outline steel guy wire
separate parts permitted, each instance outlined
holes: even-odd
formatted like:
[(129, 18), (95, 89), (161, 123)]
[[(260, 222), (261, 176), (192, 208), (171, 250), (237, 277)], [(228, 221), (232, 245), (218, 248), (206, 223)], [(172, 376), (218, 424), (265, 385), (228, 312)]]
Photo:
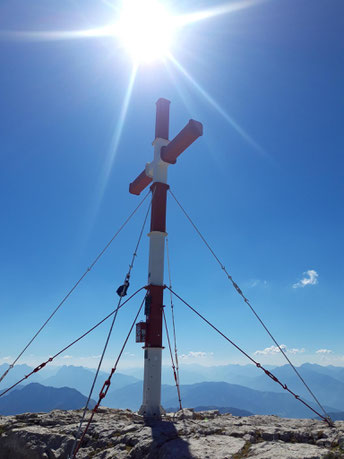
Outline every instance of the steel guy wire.
[(110, 246), (114, 240), (127, 224), (141, 206), (148, 196), (150, 192), (149, 191), (134, 210), (127, 218), (114, 235), (97, 256), (86, 270), (74, 285), (68, 292), (48, 318), (39, 329), (18, 355), (15, 359), (9, 366), (0, 378), (0, 384), (5, 377), (24, 353), (41, 332), (56, 313), (65, 302), (72, 293), (91, 270), (98, 261)]
[[(88, 397), (86, 404), (83, 411), (83, 414), (79, 423), (78, 431), (77, 431), (73, 445), (71, 455), (73, 455), (84, 420), (92, 395), (98, 376), (109, 342), (113, 329), (121, 303), (123, 296), (120, 296), (118, 302), (115, 314), (112, 321), (105, 343), (98, 365), (93, 381)], [(125, 277), (124, 282), (129, 282), (132, 271), (139, 246), (147, 220), (150, 209), (151, 209), (152, 199), (148, 207), (139, 235), (133, 254), (131, 262), (129, 266), (129, 270)]]
[(215, 259), (220, 266), (235, 289), (243, 299), (268, 334), (284, 357), (292, 368), (293, 370), (304, 385), (309, 393), (325, 415), (325, 417), (329, 416), (315, 395), (291, 361), (277, 341), (271, 333), (263, 321), (248, 300), (232, 277), (228, 272), (209, 244), (196, 225), (177, 199), (170, 188), (169, 191), (173, 198), (193, 227), (201, 239), (212, 254)]
[(330, 416), (325, 413), (325, 416), (322, 415), (308, 404), (308, 403), (301, 399), (299, 395), (295, 394), (292, 390), (287, 387), (287, 385), (280, 382), (279, 379), (268, 370), (263, 367), (260, 363), (256, 361), (247, 353), (237, 345), (231, 340), (200, 313), (182, 298), (175, 292), (167, 286), (164, 286), (168, 289), (181, 301), (190, 309), (231, 344), (244, 355), (253, 363), (259, 368), (268, 376), (274, 381), (280, 385), (283, 389), (287, 391), (297, 399), (326, 422), (331, 427), (333, 427), (333, 422), (330, 417)]
[[(175, 358), (176, 364), (176, 368), (178, 380), (178, 385), (180, 381), (179, 376), (179, 365), (177, 348), (176, 331), (175, 324), (174, 307), (172, 293), (170, 290), (170, 298), (171, 312), (173, 329), (174, 345)], [(167, 260), (168, 270), (169, 282), (169, 286), (172, 290), (171, 271), (170, 261), (169, 250), (168, 237), (166, 237), (166, 248)]]
[[(117, 309), (114, 310), (94, 326), (75, 340), (44, 362), (39, 365), (28, 374), (11, 386), (1, 393), (0, 392), (0, 397), (4, 395), (26, 379), (27, 379), (33, 374), (39, 371), (45, 367), (49, 363), (79, 341), (90, 333), (108, 319), (114, 314), (116, 313)], [(120, 305), (118, 309), (122, 308), (128, 302), (142, 290), (145, 289), (145, 286), (139, 289), (135, 292), (124, 302)]]
[(144, 304), (147, 296), (146, 293), (142, 302), (136, 315), (126, 338), (121, 349), (114, 366), (111, 370), (110, 374), (108, 378), (104, 383), (102, 388), (99, 394), (99, 398), (97, 403), (93, 409), (85, 429), (80, 439), (76, 449), (71, 454), (68, 458), (75, 458), (80, 448), (84, 438), (96, 412), (99, 407), (101, 402), (105, 397), (108, 391), (111, 384), (111, 379), (117, 368), (117, 366), (122, 355), (135, 324)]
[(180, 410), (183, 410), (181, 400), (181, 396), (179, 384), (179, 380), (177, 374), (175, 365), (172, 352), (168, 329), (165, 313), (163, 309), (163, 316), (165, 327), (166, 333), (169, 349), (174, 377), (175, 380), (178, 397), (179, 402)]

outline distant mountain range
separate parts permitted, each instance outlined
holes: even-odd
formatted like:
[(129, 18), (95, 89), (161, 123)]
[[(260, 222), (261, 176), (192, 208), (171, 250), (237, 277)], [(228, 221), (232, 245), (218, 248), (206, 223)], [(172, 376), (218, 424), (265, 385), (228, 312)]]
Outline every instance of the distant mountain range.
[[(79, 366), (80, 367), (72, 366), (62, 366), (55, 375), (42, 380), (40, 384), (53, 387), (71, 387), (77, 390), (84, 395), (88, 396), (95, 375), (95, 371)], [(138, 381), (136, 377), (125, 375), (121, 373), (115, 373), (111, 380), (111, 389), (118, 389)], [(108, 373), (100, 371), (93, 393), (95, 397), (98, 395), (105, 381), (108, 377)]]
[[(329, 368), (317, 365), (305, 364), (297, 368), (297, 370), (316, 396), (322, 403), (338, 408), (338, 410), (344, 410), (344, 372), (340, 371), (336, 371), (336, 367)], [(272, 370), (273, 374), (277, 377), (292, 390), (302, 397), (311, 400), (310, 394), (293, 370), (289, 365), (285, 365)], [(247, 381), (246, 386), (259, 390), (278, 392), (284, 392), (283, 388), (270, 379), (264, 373), (259, 376)]]
[[(14, 384), (23, 377), (31, 372), (33, 368), (25, 364), (18, 364), (13, 367), (9, 372), (4, 380), (0, 384), (0, 392), (6, 387), (8, 387)], [(28, 384), (32, 382), (40, 382), (43, 378), (41, 373), (35, 373), (27, 380), (21, 384)], [(0, 377), (8, 368), (8, 364), (2, 364), (0, 367)], [(47, 367), (47, 370), (51, 372), (52, 368), (54, 374), (57, 370), (52, 367)]]
[[(199, 365), (193, 365), (187, 372), (186, 382), (184, 376), (184, 368), (181, 369), (180, 374), (181, 382), (193, 383), (207, 381), (227, 382), (233, 384), (238, 384), (256, 390), (272, 392), (285, 393), (282, 387), (274, 382), (259, 369), (253, 365), (230, 365), (210, 367), (202, 367)], [(306, 363), (296, 368), (312, 391), (323, 404), (334, 407), (339, 410), (344, 410), (344, 367), (326, 366)], [(283, 366), (277, 367), (267, 366), (267, 369), (275, 375), (292, 390), (302, 397), (312, 401), (312, 398), (310, 394), (293, 370), (288, 364)], [(193, 371), (196, 376), (192, 376)]]
[[(184, 407), (215, 407), (221, 411), (228, 410), (241, 410), (255, 414), (275, 414), (287, 417), (315, 417), (315, 415), (253, 365), (231, 365), (207, 367), (199, 365), (183, 365), (180, 370), (182, 401)], [(344, 367), (324, 366), (312, 364), (304, 364), (297, 368), (298, 371), (327, 410), (334, 413), (344, 412)], [(22, 385), (34, 382), (38, 383), (35, 390), (39, 392), (39, 387), (47, 386), (51, 389), (55, 388), (74, 389), (81, 396), (88, 396), (94, 376), (95, 370), (77, 366), (48, 367), (24, 381)], [(142, 369), (136, 368), (127, 372), (131, 374), (114, 373), (108, 395), (102, 404), (114, 408), (129, 408), (137, 411), (142, 400)], [(268, 367), (282, 382), (304, 399), (313, 402), (311, 397), (290, 366), (286, 365), (279, 367)], [(163, 380), (172, 384), (163, 384), (162, 393), (162, 403), (164, 407), (178, 408), (178, 402), (170, 368), (163, 366)], [(0, 386), (0, 392), (33, 370), (28, 365), (16, 365)], [(9, 410), (12, 402), (15, 411), (17, 407), (13, 393), (18, 390), (21, 395), (32, 399), (32, 409), (37, 412), (35, 393), (23, 392), (24, 386), (7, 395), (0, 399), (0, 410), (5, 399)], [(92, 397), (96, 399), (105, 380), (108, 376), (108, 372), (100, 372)], [(65, 400), (64, 409), (71, 409), (75, 406)], [(8, 365), (0, 365), (0, 372), (4, 372)], [(53, 408), (47, 403), (42, 411)]]
[[(83, 408), (86, 404), (87, 398), (74, 389), (68, 388), (69, 387), (57, 388), (47, 387), (37, 383), (33, 383), (12, 391), (7, 395), (1, 398), (0, 399), (0, 414), (4, 415), (19, 414), (27, 412), (47, 412), (56, 409), (62, 410)], [(95, 405), (94, 400), (91, 400), (89, 406), (92, 409)]]
[[(280, 393), (263, 391), (259, 391), (242, 386), (221, 382), (205, 382), (201, 383), (180, 386), (182, 402), (184, 407), (210, 406), (223, 407), (230, 406), (237, 409), (246, 410), (254, 414), (274, 414), (283, 417), (306, 418), (314, 418), (316, 415), (301, 403), (287, 393)], [(136, 410), (141, 406), (143, 385), (142, 381), (110, 392), (103, 404), (111, 408), (128, 408), (132, 410)], [(175, 386), (162, 385), (162, 405), (165, 407), (178, 407), (178, 400)], [(335, 407), (325, 407), (329, 411), (336, 411)], [(315, 406), (310, 401), (310, 406)]]
[[(53, 367), (47, 367), (48, 373), (45, 368), (40, 372), (33, 375), (28, 379), (24, 381), (20, 384), (25, 385), (33, 382), (37, 382), (45, 386), (54, 387), (69, 387), (77, 390), (84, 395), (88, 396), (95, 374), (95, 370), (86, 368), (81, 366), (71, 366)], [(4, 388), (9, 387), (31, 372), (32, 368), (24, 364), (15, 366), (8, 374), (7, 378), (0, 384), (0, 394)], [(111, 383), (111, 389), (117, 389), (139, 381), (136, 377), (119, 373), (115, 373), (112, 378)], [(108, 373), (100, 370), (93, 394), (98, 394), (104, 382), (108, 377)], [(4, 364), (0, 366), (0, 375), (7, 369), (8, 365)]]

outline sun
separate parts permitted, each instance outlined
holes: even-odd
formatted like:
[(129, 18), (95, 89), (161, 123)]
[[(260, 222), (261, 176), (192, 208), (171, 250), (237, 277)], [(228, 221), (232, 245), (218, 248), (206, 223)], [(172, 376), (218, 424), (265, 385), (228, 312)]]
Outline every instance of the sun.
[(158, 0), (123, 0), (122, 7), (119, 20), (116, 25), (116, 33), (122, 45), (132, 57), (136, 63), (149, 62), (163, 58), (167, 55), (172, 44), (175, 29), (172, 16), (163, 6)]

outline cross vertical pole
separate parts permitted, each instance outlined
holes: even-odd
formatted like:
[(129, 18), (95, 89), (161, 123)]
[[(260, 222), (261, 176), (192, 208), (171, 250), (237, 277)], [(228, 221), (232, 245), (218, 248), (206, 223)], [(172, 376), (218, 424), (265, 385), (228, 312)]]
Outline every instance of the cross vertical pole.
[(153, 185), (151, 185), (152, 197), (150, 232), (148, 278), (148, 291), (145, 311), (146, 315), (146, 337), (144, 349), (144, 373), (143, 402), (139, 413), (146, 417), (153, 418), (159, 418), (164, 411), (161, 406), (161, 377), (162, 355), (162, 327), (164, 276), (164, 264), (166, 228), (166, 206), (168, 185), (167, 184), (167, 164), (160, 160), (160, 147), (168, 145), (169, 117), (169, 101), (165, 99), (158, 99), (156, 106), (156, 121), (154, 147), (154, 158), (152, 170)]
[(170, 101), (160, 98), (156, 104), (156, 119), (154, 147), (154, 159), (151, 163), (147, 163), (145, 169), (130, 185), (129, 189), (130, 193), (139, 195), (144, 188), (153, 182), (151, 186), (152, 195), (151, 218), (149, 252), (148, 282), (145, 308), (146, 322), (146, 330), (144, 350), (144, 369), (143, 402), (138, 413), (147, 418), (160, 418), (164, 411), (161, 405), (162, 336), (164, 272), (164, 267), (166, 228), (166, 211), (167, 191), (170, 187), (167, 183), (167, 169), (169, 165), (176, 163), (177, 157), (203, 133), (202, 124), (192, 119), (173, 140), (169, 142), (169, 109)]

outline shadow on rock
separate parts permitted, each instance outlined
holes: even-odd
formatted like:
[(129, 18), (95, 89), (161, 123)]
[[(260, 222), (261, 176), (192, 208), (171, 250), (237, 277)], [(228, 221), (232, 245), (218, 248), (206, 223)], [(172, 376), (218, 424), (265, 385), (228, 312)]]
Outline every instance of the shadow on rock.
[(178, 432), (173, 422), (164, 420), (154, 421), (145, 420), (145, 425), (151, 428), (152, 436), (152, 440), (151, 449), (148, 458), (153, 459), (163, 458), (164, 459), (173, 459), (177, 458), (180, 459), (193, 458), (190, 452), (188, 442), (179, 436)]

